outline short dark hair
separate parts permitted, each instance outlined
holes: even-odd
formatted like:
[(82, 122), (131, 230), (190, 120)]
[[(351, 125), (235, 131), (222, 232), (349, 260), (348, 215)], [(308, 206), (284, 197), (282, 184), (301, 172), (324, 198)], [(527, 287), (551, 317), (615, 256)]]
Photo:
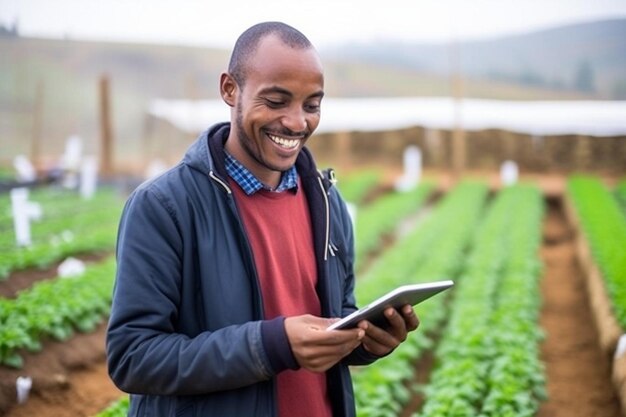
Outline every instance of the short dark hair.
[(276, 35), (286, 45), (292, 48), (303, 49), (312, 47), (311, 43), (306, 36), (296, 29), (282, 22), (261, 22), (249, 28), (240, 35), (236, 42), (232, 52), (229, 64), (228, 71), (240, 87), (243, 87), (245, 83), (247, 64), (248, 59), (254, 54), (260, 41), (265, 37), (269, 35)]

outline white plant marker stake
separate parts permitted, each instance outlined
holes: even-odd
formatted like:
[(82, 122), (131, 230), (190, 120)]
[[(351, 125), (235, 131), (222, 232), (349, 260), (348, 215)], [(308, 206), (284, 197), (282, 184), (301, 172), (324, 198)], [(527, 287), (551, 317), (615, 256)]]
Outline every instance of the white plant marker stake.
[(615, 360), (619, 359), (622, 355), (626, 354), (626, 334), (623, 334), (620, 338), (618, 342), (614, 357)]
[(24, 155), (18, 155), (13, 159), (13, 164), (17, 172), (17, 182), (31, 182), (36, 180), (36, 171), (29, 159)]
[(404, 169), (404, 174), (396, 181), (395, 186), (396, 190), (403, 192), (404, 191), (408, 191), (415, 187), (420, 181), (422, 169), (422, 155), (420, 150), (416, 145), (411, 145), (406, 148), (403, 155)]
[(85, 273), (86, 268), (85, 264), (80, 260), (72, 257), (68, 257), (58, 266), (57, 271), (59, 277), (64, 278), (69, 278), (76, 277), (81, 275)]
[(92, 198), (96, 190), (98, 165), (96, 158), (93, 156), (88, 156), (83, 159), (81, 166), (80, 187), (80, 193), (83, 199), (88, 199)]
[(518, 180), (518, 168), (517, 164), (513, 161), (507, 160), (501, 164), (500, 175), (501, 182), (504, 186), (508, 186), (516, 184)]
[(67, 139), (65, 151), (62, 157), (62, 168), (64, 172), (63, 182), (63, 186), (70, 189), (75, 189), (78, 185), (78, 169), (79, 171), (82, 152), (82, 141), (80, 137), (76, 135), (72, 135)]
[(30, 219), (39, 220), (42, 214), (41, 207), (38, 203), (28, 201), (29, 189), (21, 187), (12, 189), (11, 192), (12, 212), (14, 223), (14, 228), (16, 239), (16, 244), (19, 246), (30, 246), (32, 243), (30, 229)]
[(19, 404), (25, 403), (28, 398), (32, 385), (32, 378), (28, 377), (21, 377), (21, 376), (17, 378), (16, 382), (17, 400)]

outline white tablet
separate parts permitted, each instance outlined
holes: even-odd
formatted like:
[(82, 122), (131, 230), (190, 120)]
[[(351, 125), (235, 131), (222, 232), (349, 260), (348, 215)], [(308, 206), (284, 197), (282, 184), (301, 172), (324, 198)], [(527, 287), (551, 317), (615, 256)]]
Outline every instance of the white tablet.
[(366, 306), (358, 310), (329, 326), (327, 330), (343, 329), (355, 327), (357, 323), (363, 320), (367, 320), (375, 325), (383, 328), (387, 326), (387, 321), (382, 312), (389, 307), (393, 307), (399, 309), (408, 304), (413, 306), (453, 286), (454, 282), (450, 280), (439, 281), (419, 284), (406, 285), (401, 286), (377, 299)]

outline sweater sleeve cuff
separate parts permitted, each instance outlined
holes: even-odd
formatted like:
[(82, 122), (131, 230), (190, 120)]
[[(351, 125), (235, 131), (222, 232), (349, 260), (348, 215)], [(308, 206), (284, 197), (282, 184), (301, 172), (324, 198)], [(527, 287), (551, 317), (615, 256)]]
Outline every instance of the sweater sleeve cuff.
[(275, 373), (288, 369), (298, 369), (299, 367), (291, 349), (286, 333), (284, 325), (285, 317), (281, 316), (271, 320), (266, 320), (261, 323), (261, 333), (263, 346), (269, 359), (270, 365)]

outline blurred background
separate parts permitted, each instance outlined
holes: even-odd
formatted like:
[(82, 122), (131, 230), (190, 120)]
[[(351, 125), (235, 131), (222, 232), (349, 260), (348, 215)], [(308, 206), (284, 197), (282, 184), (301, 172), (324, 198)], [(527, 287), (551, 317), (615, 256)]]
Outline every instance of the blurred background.
[(609, 175), (624, 174), (626, 166), (626, 2), (618, 0), (586, 1), (571, 0), (539, 1), (386, 1), (384, 5), (373, 1), (234, 1), (222, 4), (200, 1), (77, 1), (2, 0), (0, 10), (0, 165), (10, 178), (15, 157), (24, 154), (39, 172), (49, 172), (60, 165), (70, 137), (80, 138), (80, 153), (97, 157), (101, 174), (144, 174), (149, 166), (168, 166), (176, 162), (198, 133), (229, 116), (226, 107), (218, 98), (218, 76), (227, 66), (230, 49), (240, 32), (262, 20), (281, 20), (303, 31), (319, 49), (325, 66), (326, 96), (318, 138), (309, 142), (322, 163), (344, 168), (367, 164), (399, 164), (404, 147), (413, 143), (422, 149), (424, 168), (454, 172), (495, 169), (505, 160), (516, 160), (523, 172), (554, 173), (587, 170)]
[[(128, 398), (111, 383), (105, 361), (105, 330), (115, 273), (114, 251), (120, 213), (129, 191), (142, 181), (175, 164), (201, 131), (229, 117), (228, 107), (218, 98), (218, 76), (227, 68), (230, 51), (240, 33), (259, 21), (281, 20), (303, 31), (319, 50), (326, 72), (321, 125), (308, 143), (321, 166), (338, 170), (338, 187), (349, 204), (355, 223), (357, 298), (361, 304), (402, 283), (451, 277), (460, 283), (451, 299), (436, 298), (420, 306), (421, 328), (405, 353), (390, 355), (382, 365), (353, 373), (359, 416), (443, 416), (435, 407), (450, 400), (470, 411), (453, 415), (507, 415), (545, 417), (626, 416), (626, 196), (626, 0), (403, 0), (231, 1), (161, 0), (0, 0), (0, 415), (11, 417), (106, 417), (127, 415)], [(503, 400), (516, 410), (507, 414)], [(490, 401), (500, 402), (489, 414)]]

